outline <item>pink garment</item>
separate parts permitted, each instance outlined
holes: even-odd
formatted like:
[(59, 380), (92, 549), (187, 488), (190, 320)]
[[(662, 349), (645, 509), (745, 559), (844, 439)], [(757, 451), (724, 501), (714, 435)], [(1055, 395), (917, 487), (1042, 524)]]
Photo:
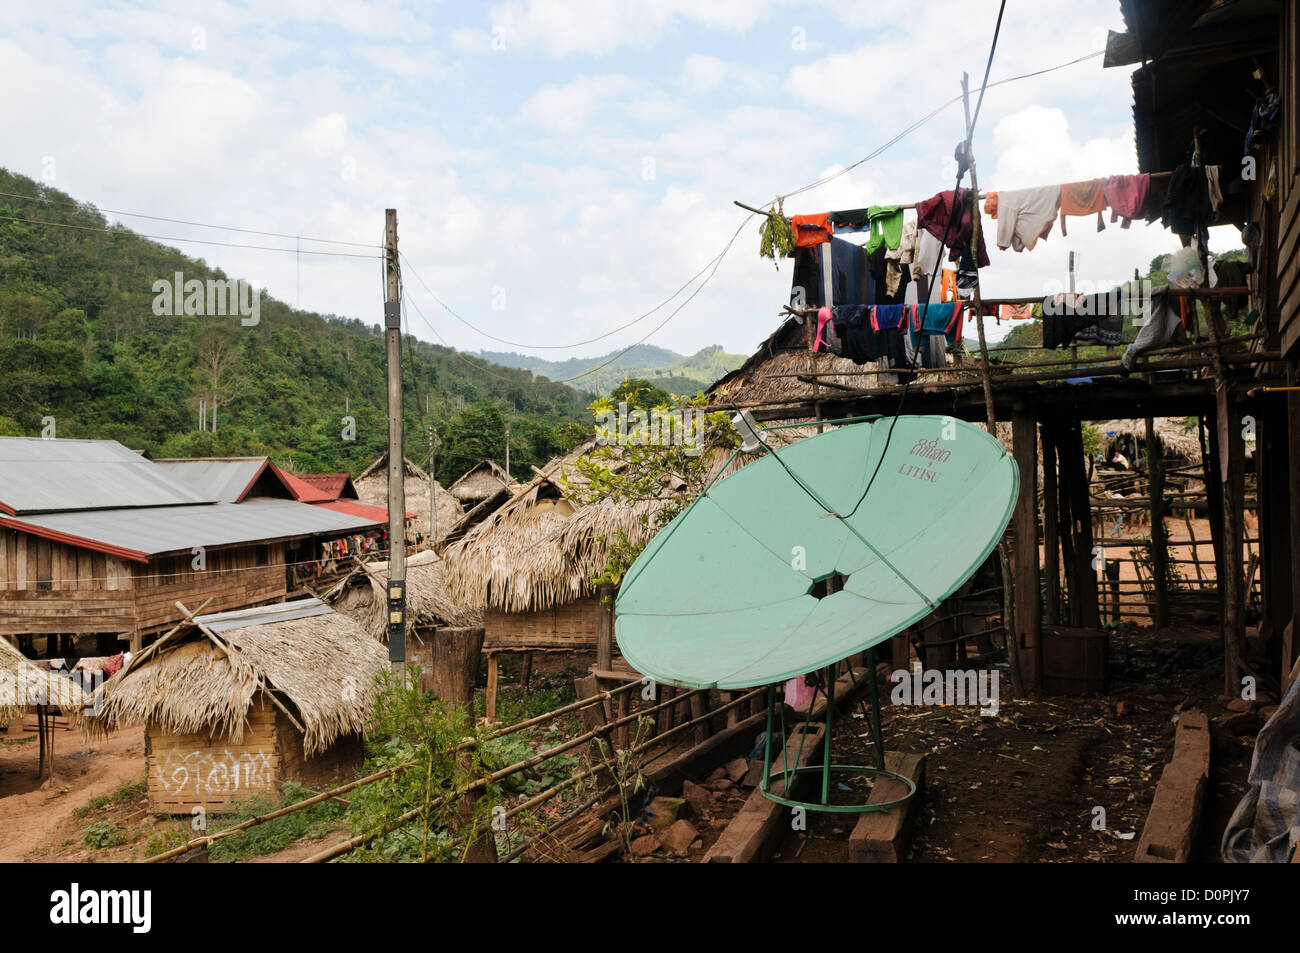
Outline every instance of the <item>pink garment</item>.
[(811, 701), (815, 693), (815, 687), (805, 683), (806, 676), (800, 675), (789, 680), (785, 685), (784, 696), (785, 704), (797, 709), (807, 706)]
[(823, 337), (823, 331), (827, 323), (832, 320), (832, 310), (828, 307), (824, 306), (819, 309), (817, 317), (818, 321), (817, 326), (817, 332), (812, 351), (817, 352), (820, 346), (824, 346), (829, 349), (830, 345)]
[(1123, 219), (1121, 227), (1125, 229), (1129, 228), (1133, 218), (1140, 216), (1145, 205), (1151, 177), (1147, 174), (1139, 175), (1118, 175), (1103, 179), (1103, 192), (1106, 203), (1111, 209), (1110, 222), (1115, 222), (1119, 217)]

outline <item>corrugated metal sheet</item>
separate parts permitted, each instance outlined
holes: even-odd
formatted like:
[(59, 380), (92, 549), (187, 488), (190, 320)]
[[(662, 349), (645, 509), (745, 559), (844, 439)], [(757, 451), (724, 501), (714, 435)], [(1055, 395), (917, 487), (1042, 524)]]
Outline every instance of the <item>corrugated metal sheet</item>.
[(267, 606), (242, 609), (197, 616), (196, 620), (216, 632), (224, 631), (331, 614), (335, 611), (319, 599), (309, 598)]
[(173, 478), (210, 499), (222, 502), (238, 502), (269, 461), (268, 457), (251, 457), (247, 458), (207, 459), (168, 459), (156, 461), (157, 465), (165, 469)]
[(216, 497), (204, 495), (169, 475), (166, 470), (115, 441), (0, 437), (0, 510), (13, 514), (44, 513), (111, 508), (169, 506), (215, 501)]
[[(388, 520), (388, 511), (386, 507), (372, 504), (367, 504), (351, 500), (333, 500), (327, 502), (312, 504), (332, 511), (370, 519), (386, 524)], [(418, 514), (408, 511), (405, 515), (407, 519), (414, 519)]]
[(197, 546), (209, 547), (297, 537), (357, 532), (383, 525), (383, 520), (364, 518), (290, 500), (256, 498), (240, 503), (218, 503), (190, 506), (107, 510), (44, 514), (0, 520), (2, 525), (135, 559), (172, 552), (188, 551)]

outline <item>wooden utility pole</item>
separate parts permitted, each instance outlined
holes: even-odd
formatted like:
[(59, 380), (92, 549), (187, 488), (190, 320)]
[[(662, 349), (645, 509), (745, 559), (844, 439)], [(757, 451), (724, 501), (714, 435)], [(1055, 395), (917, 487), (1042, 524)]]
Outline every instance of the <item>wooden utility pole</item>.
[[(983, 319), (982, 300), (978, 276), (978, 254), (981, 224), (978, 202), (979, 191), (972, 145), (973, 132), (969, 99), (968, 75), (963, 72), (962, 95), (965, 118), (965, 158), (969, 166), (971, 181), (970, 191), (972, 224), (971, 253), (976, 265), (976, 280), (972, 299), (981, 354), (980, 365), (988, 430), (996, 441), (996, 415)], [(1037, 662), (1031, 665), (1029, 674), (1022, 672), (1020, 651), (1026, 649), (1031, 658), (1040, 658), (1037, 633), (1022, 633), (1016, 621), (1014, 584), (1009, 547), (1004, 535), (997, 545), (1003, 582), (1003, 612), (1009, 662), (1013, 687), (1018, 696), (1039, 691), (1039, 685), (1032, 681), (1039, 666)], [(1035, 564), (1037, 560), (1036, 519), (1030, 523), (1027, 539), (1032, 546)], [(1025, 545), (1022, 529), (1018, 516), (1013, 518), (1018, 546)], [(952, 214), (961, 216), (958, 195), (955, 191)], [(1032, 596), (1038, 598), (1037, 585)]]
[(428, 429), (429, 465), (429, 486), (430, 508), (429, 541), (430, 550), (432, 549), (436, 540), (436, 503), (435, 448), (436, 431), (431, 425)]
[(1168, 567), (1169, 562), (1164, 514), (1165, 471), (1162, 445), (1155, 430), (1154, 418), (1149, 416), (1145, 418), (1145, 430), (1151, 523), (1152, 569), (1156, 610), (1155, 620), (1157, 631), (1169, 626)]
[(395, 209), (387, 209), (385, 215), (385, 296), (384, 311), (386, 335), (388, 430), (388, 512), (389, 518), (388, 615), (389, 657), (394, 673), (403, 673), (405, 665), (405, 607), (406, 603), (404, 522), (405, 518), (403, 434), (403, 395), (401, 371), (401, 335), (400, 278), (397, 239), (397, 219)]
[(505, 470), (508, 478), (510, 476), (510, 424), (508, 420), (505, 423)]

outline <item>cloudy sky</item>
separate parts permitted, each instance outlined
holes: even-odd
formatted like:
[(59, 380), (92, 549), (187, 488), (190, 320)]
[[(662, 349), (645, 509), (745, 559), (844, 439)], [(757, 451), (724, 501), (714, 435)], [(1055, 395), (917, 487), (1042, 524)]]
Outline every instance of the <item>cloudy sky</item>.
[[(379, 243), (385, 207), (397, 208), (405, 280), (414, 334), (465, 349), (525, 350), (487, 337), (445, 312), (423, 285), (481, 331), (552, 359), (603, 353), (641, 340), (689, 353), (712, 343), (747, 354), (773, 329), (790, 284), (789, 266), (758, 258), (758, 222), (731, 203), (763, 204), (847, 167), (959, 93), (963, 70), (980, 82), (997, 12), (997, 0), (926, 0), (904, 3), (787, 3), (776, 0), (519, 0), (499, 4), (352, 2), (66, 4), (48, 0), (0, 8), (0, 85), (13, 92), (0, 116), (0, 164), (104, 208), (334, 240)], [(1099, 58), (988, 90), (973, 146), (985, 188), (1014, 188), (1136, 171), (1128, 68), (1103, 70)], [(785, 201), (786, 214), (914, 201), (952, 186), (951, 152), (964, 130), (958, 102), (866, 164)], [(381, 321), (379, 261), (174, 242), (178, 247), (303, 308)], [(1064, 278), (1068, 250), (1079, 253), (1079, 278), (1112, 285), (1178, 243), (1157, 225), (1095, 231), (1077, 219), (1068, 240), (1056, 233), (1031, 253), (996, 252), (982, 279), (986, 294), (1033, 294)], [(1045, 69), (1103, 49), (1107, 29), (1123, 29), (1117, 0), (1010, 0), (990, 80)], [(292, 247), (296, 242), (113, 216), (138, 232)], [(709, 283), (660, 328), (696, 284), (646, 319), (609, 335), (675, 294), (728, 248)], [(365, 249), (303, 242), (301, 248), (365, 253)], [(1215, 235), (1217, 247), (1235, 247), (1234, 234)]]

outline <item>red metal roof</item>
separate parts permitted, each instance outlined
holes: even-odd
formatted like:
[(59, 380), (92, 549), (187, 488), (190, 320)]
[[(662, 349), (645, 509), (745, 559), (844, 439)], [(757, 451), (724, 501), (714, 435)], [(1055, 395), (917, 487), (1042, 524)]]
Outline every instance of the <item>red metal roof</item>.
[(325, 473), (323, 474), (300, 474), (294, 475), (295, 479), (303, 483), (309, 484), (319, 490), (329, 494), (329, 500), (350, 499), (359, 499), (349, 473)]
[[(384, 524), (388, 523), (388, 512), (386, 507), (358, 502), (353, 500), (335, 500), (317, 503), (315, 505), (337, 512), (365, 519), (373, 519)], [(408, 520), (413, 518), (418, 514), (408, 511), (405, 515)]]

